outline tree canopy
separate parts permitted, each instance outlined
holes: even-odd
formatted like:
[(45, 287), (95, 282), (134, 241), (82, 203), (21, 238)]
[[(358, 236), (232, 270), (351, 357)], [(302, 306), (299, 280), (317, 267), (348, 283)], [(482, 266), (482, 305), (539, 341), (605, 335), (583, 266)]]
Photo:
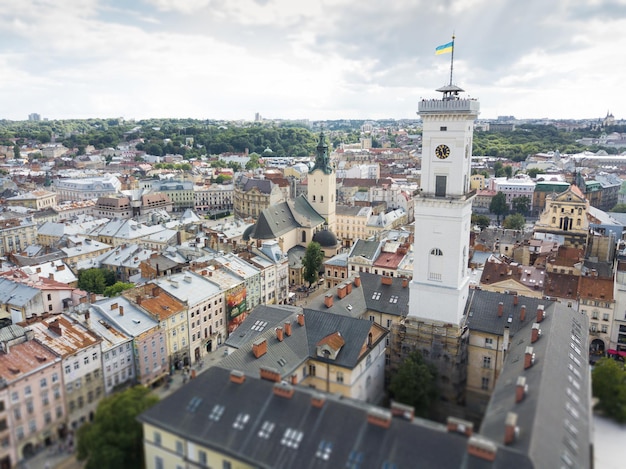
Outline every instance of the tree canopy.
[(91, 293), (103, 294), (106, 288), (114, 284), (116, 280), (114, 273), (106, 269), (98, 268), (90, 268), (78, 272), (78, 288)]
[(141, 386), (136, 386), (117, 393), (103, 399), (98, 405), (93, 422), (84, 424), (77, 432), (77, 459), (86, 461), (85, 469), (132, 469), (144, 467), (142, 425), (136, 420), (137, 416), (158, 402), (158, 398), (150, 393), (148, 388)]
[(315, 242), (310, 242), (307, 246), (303, 260), (304, 274), (304, 279), (311, 285), (315, 284), (319, 277), (319, 272), (323, 262), (324, 255), (319, 243)]
[(626, 372), (623, 364), (611, 358), (603, 358), (596, 363), (592, 373), (592, 385), (593, 395), (599, 399), (597, 407), (609, 417), (621, 423), (626, 423)]
[(531, 202), (530, 198), (525, 196), (513, 198), (511, 204), (514, 212), (524, 215), (526, 215), (530, 208)]
[(392, 376), (389, 388), (392, 398), (404, 404), (409, 405), (414, 407), (416, 415), (427, 418), (432, 404), (438, 397), (438, 391), (436, 387), (436, 368), (431, 364), (426, 363), (421, 354), (417, 351), (413, 351), (408, 356), (401, 364), (396, 373)]
[(105, 288), (103, 292), (104, 296), (111, 297), (118, 296), (124, 291), (133, 288), (135, 285), (132, 283), (119, 282), (119, 281)]
[(490, 213), (497, 214), (497, 221), (499, 224), (500, 216), (504, 215), (508, 212), (508, 208), (506, 200), (506, 197), (504, 193), (500, 191), (491, 200), (489, 209)]
[(478, 227), (481, 231), (488, 227), (489, 227), (491, 221), (489, 217), (485, 215), (476, 214), (472, 214), (471, 221), (472, 223)]
[(517, 230), (521, 230), (524, 228), (526, 221), (522, 214), (517, 213), (508, 216), (504, 219), (503, 223), (503, 227), (507, 229)]

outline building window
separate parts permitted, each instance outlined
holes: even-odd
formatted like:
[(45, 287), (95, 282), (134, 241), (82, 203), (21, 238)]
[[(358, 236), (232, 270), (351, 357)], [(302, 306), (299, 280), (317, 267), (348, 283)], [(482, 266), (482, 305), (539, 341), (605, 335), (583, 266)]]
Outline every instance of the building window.
[(205, 466), (207, 465), (207, 453), (204, 451), (200, 450), (199, 453), (199, 463)]
[(487, 377), (482, 377), (481, 388), (483, 390), (488, 390), (489, 388), (489, 378)]
[(176, 441), (176, 453), (179, 455), (183, 455), (183, 445), (182, 441)]
[(483, 368), (491, 368), (491, 357), (487, 356), (484, 356), (483, 359)]
[(609, 321), (609, 315), (608, 313), (604, 313), (603, 316), (603, 321)]
[(316, 370), (315, 365), (311, 364), (310, 366), (309, 364), (309, 375), (312, 376), (316, 376)]
[(161, 446), (161, 435), (160, 433), (155, 431), (153, 435), (154, 443), (157, 446)]
[(485, 346), (489, 348), (491, 348), (493, 345), (493, 339), (491, 338), (485, 338)]
[(337, 382), (339, 383), (343, 383), (344, 381), (344, 379), (343, 372), (339, 372), (339, 370), (336, 375), (337, 377)]
[(155, 456), (155, 469), (164, 469), (164, 463), (162, 458), (158, 456)]

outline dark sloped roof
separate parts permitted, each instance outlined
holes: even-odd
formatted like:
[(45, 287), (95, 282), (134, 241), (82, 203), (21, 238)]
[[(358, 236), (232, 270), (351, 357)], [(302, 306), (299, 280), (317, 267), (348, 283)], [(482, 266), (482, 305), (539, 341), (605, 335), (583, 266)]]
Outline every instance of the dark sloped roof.
[(324, 219), (310, 204), (307, 199), (304, 195), (300, 195), (294, 199), (293, 209), (297, 216), (306, 219), (307, 223), (304, 223), (302, 219), (300, 223), (304, 226), (314, 227), (324, 223)]
[[(515, 305), (515, 295), (472, 289), (467, 302), (465, 312), (467, 316), (466, 325), (472, 330), (494, 334), (503, 335), (505, 326), (509, 327), (510, 335), (514, 336), (520, 328), (527, 324), (533, 324), (539, 304), (545, 307), (553, 303), (547, 300), (520, 296), (516, 299), (519, 304)], [(520, 312), (525, 304), (526, 308), (525, 321), (520, 321)], [(503, 303), (503, 314), (500, 318), (497, 313), (500, 301)], [(511, 323), (507, 320), (511, 317)]]
[(409, 286), (403, 287), (404, 278), (391, 277), (391, 285), (382, 284), (382, 276), (364, 272), (359, 274), (361, 281), (367, 309), (370, 310), (397, 316), (405, 316), (408, 314), (409, 292)]
[[(525, 324), (515, 339), (511, 341), (507, 356), (488, 406), (481, 428), (480, 434), (496, 441), (503, 440), (506, 416), (510, 412), (516, 413), (519, 435), (509, 448), (527, 454), (536, 468), (563, 467), (590, 468), (590, 394), (587, 335), (588, 323), (586, 316), (558, 303), (551, 303), (546, 311), (546, 318), (539, 324), (543, 334), (535, 343), (530, 343), (532, 321)], [(516, 404), (515, 395), (517, 380), (521, 376), (525, 377), (528, 390), (523, 400)], [(527, 346), (532, 346), (536, 362), (529, 368), (524, 370), (524, 356)]]
[[(295, 386), (291, 398), (276, 395), (273, 391), (275, 384), (269, 381), (249, 377), (241, 384), (231, 382), (229, 370), (213, 367), (140, 415), (139, 421), (161, 428), (191, 442), (259, 468), (336, 468), (349, 467), (378, 468), (385, 467), (433, 469), (460, 468), (531, 468), (532, 464), (525, 455), (500, 445), (493, 463), (469, 455), (467, 451), (467, 439), (460, 434), (446, 432), (443, 425), (419, 420), (409, 421), (399, 418), (392, 419), (389, 428), (368, 423), (368, 412), (383, 410), (363, 403), (326, 394), (321, 408), (312, 407), (312, 396), (320, 396), (316, 390)], [(285, 445), (288, 440), (294, 442), (289, 446)]]
[(300, 226), (294, 217), (288, 203), (286, 202), (282, 202), (263, 210), (259, 217), (257, 222), (254, 226), (253, 230), (250, 234), (251, 238), (258, 239), (274, 239)]
[(350, 252), (349, 258), (360, 256), (373, 261), (379, 249), (381, 242), (374, 240), (365, 240), (359, 239), (353, 246)]

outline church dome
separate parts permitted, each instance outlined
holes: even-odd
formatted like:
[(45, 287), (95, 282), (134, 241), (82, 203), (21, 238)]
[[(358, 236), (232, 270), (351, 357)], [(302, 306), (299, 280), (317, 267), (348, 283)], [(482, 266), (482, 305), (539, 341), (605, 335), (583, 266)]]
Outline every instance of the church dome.
[(325, 229), (315, 233), (313, 237), (312, 241), (319, 243), (322, 248), (331, 248), (337, 246), (337, 239), (335, 234), (331, 230)]

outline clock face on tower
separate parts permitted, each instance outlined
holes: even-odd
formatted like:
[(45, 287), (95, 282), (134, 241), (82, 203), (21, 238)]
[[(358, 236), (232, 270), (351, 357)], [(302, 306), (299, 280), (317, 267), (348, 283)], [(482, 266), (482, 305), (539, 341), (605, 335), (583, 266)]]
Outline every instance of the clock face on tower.
[(441, 144), (435, 148), (435, 155), (440, 159), (445, 159), (449, 157), (450, 153), (450, 149), (447, 145)]

